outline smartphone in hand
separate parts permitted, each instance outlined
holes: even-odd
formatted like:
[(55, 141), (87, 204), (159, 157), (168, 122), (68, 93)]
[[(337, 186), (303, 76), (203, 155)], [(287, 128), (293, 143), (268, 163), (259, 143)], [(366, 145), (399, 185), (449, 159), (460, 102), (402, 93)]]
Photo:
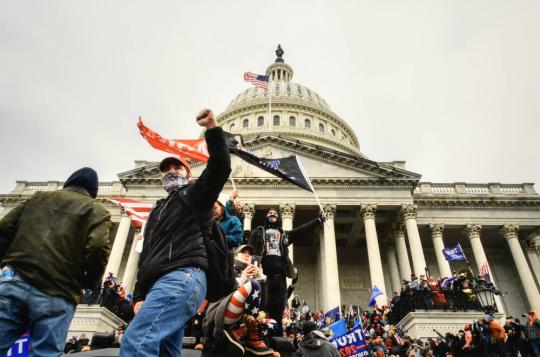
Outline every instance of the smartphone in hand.
[(261, 265), (261, 257), (256, 255), (254, 255), (252, 256), (252, 260), (251, 264), (257, 267), (260, 267)]

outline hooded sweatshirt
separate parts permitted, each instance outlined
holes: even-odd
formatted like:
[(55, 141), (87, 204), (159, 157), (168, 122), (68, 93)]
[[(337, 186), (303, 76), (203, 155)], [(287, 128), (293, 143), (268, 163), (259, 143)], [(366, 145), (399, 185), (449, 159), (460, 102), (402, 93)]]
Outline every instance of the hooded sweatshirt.
[(300, 345), (299, 349), (296, 353), (295, 357), (336, 357), (340, 356), (340, 354), (335, 346), (326, 339), (324, 335), (321, 331), (315, 330), (306, 335)]
[(223, 210), (223, 215), (219, 223), (225, 235), (229, 249), (236, 248), (241, 245), (244, 239), (242, 225), (238, 217), (227, 214), (225, 207)]

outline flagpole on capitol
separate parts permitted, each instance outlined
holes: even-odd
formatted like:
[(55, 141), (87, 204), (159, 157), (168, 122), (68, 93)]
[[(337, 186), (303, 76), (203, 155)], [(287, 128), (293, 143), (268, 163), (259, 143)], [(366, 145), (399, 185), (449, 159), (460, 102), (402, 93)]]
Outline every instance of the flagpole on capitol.
[(319, 206), (321, 211), (324, 215), (324, 211), (321, 203), (312, 183), (311, 182), (310, 178), (306, 174), (303, 166), (301, 162), (297, 156), (295, 156), (295, 158), (297, 162), (299, 167), (302, 174), (306, 179), (308, 184), (312, 191)]
[(269, 130), (271, 133), (273, 125), (273, 120), (271, 116), (271, 112), (272, 94), (272, 81), (270, 76), (269, 76), (268, 80), (268, 84), (269, 102), (268, 114), (269, 122)]

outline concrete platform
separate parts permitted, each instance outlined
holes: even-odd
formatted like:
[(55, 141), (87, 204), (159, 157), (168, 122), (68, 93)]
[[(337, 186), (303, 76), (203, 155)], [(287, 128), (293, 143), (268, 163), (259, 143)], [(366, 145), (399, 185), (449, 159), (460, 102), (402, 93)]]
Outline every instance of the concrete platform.
[[(433, 311), (429, 312), (412, 312), (406, 315), (396, 326), (401, 327), (406, 334), (414, 338), (438, 337), (438, 336), (434, 329), (443, 335), (449, 332), (454, 333), (463, 328), (466, 323), (471, 323), (486, 317), (485, 313), (479, 312), (452, 312)], [(495, 315), (495, 319), (501, 320), (504, 316), (501, 312)]]
[(125, 324), (125, 322), (121, 319), (105, 308), (98, 305), (94, 305), (78, 304), (74, 316), (69, 328), (67, 337), (75, 336), (79, 337), (83, 332), (90, 341), (95, 332), (111, 333), (115, 331), (119, 324)]

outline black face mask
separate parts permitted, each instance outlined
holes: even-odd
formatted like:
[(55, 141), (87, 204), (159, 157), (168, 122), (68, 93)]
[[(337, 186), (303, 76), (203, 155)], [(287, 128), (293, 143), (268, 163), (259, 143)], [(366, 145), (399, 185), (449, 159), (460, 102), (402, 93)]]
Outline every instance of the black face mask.
[[(278, 217), (274, 216), (267, 216), (265, 219), (265, 226), (268, 228), (277, 228), (278, 226)], [(273, 217), (275, 220), (275, 222), (272, 222)]]

